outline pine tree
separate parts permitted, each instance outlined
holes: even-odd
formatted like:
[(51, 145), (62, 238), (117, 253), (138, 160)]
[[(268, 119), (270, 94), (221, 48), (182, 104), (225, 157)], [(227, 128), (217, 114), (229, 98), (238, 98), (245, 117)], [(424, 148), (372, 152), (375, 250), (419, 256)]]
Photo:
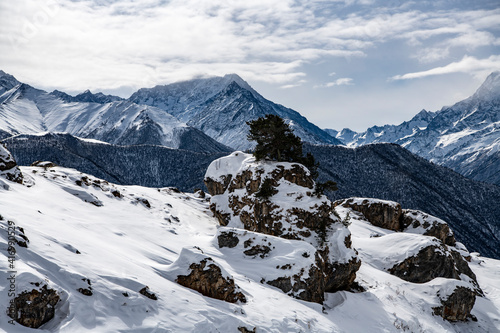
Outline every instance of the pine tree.
[[(257, 144), (253, 153), (257, 161), (265, 159), (276, 161), (301, 163), (308, 168), (313, 179), (317, 179), (319, 164), (315, 160), (312, 154), (307, 152), (306, 156), (302, 156), (302, 141), (298, 136), (294, 135), (292, 130), (288, 124), (278, 115), (267, 114), (265, 117), (261, 117), (255, 120), (247, 122), (250, 128), (247, 138), (251, 141), (256, 141)], [(328, 181), (323, 183), (316, 182), (315, 190), (314, 192), (318, 197), (324, 194), (325, 191), (333, 191), (337, 190), (336, 182)], [(272, 187), (270, 179), (266, 179), (263, 184), (257, 195), (262, 198), (267, 199), (276, 193), (274, 188)]]
[(298, 136), (294, 135), (288, 124), (286, 124), (282, 118), (277, 115), (268, 114), (268, 115), (246, 123), (251, 127), (247, 138), (251, 141), (257, 141), (257, 144), (254, 151), (254, 155), (257, 160), (268, 159), (276, 161), (295, 162), (301, 162), (302, 156), (302, 141)]

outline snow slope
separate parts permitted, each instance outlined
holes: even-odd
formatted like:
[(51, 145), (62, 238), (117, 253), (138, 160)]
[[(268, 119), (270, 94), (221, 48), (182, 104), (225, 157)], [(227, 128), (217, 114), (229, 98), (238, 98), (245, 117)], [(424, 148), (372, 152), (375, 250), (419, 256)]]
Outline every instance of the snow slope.
[[(295, 241), (281, 240), (273, 242), (278, 247), (274, 257), (253, 259), (232, 255), (232, 251), (216, 247), (217, 222), (210, 212), (207, 201), (194, 194), (178, 193), (168, 188), (152, 188), (113, 185), (71, 169), (22, 167), (25, 177), (32, 177), (34, 185), (30, 187), (9, 182), (9, 191), (0, 186), (0, 279), (5, 280), (9, 271), (7, 253), (7, 220), (23, 229), (29, 239), (28, 248), (16, 247), (15, 267), (17, 292), (34, 287), (29, 282), (43, 282), (58, 291), (62, 299), (56, 307), (56, 316), (38, 330), (44, 332), (233, 332), (242, 327), (260, 332), (500, 332), (500, 261), (474, 256), (470, 265), (485, 293), (485, 298), (478, 298), (472, 313), (478, 322), (451, 323), (433, 315), (430, 307), (438, 305), (437, 290), (443, 291), (460, 281), (437, 279), (425, 284), (414, 284), (403, 281), (385, 272), (374, 258), (383, 258), (386, 244), (383, 240), (390, 237), (393, 251), (401, 254), (408, 248), (407, 239), (427, 236), (399, 234), (377, 228), (355, 218), (351, 219), (352, 242), (363, 261), (357, 280), (367, 291), (357, 293), (343, 292), (328, 294), (324, 306), (297, 300), (282, 293), (279, 289), (259, 283), (254, 276), (274, 273), (276, 263), (285, 263)], [(195, 245), (223, 267), (227, 274), (231, 275), (246, 297), (248, 302), (232, 304), (205, 297), (172, 281), (171, 271), (181, 252), (196, 253)], [(0, 330), (7, 332), (33, 332), (33, 330), (9, 323), (5, 311), (0, 311)], [(146, 285), (159, 298), (155, 302), (137, 292)], [(0, 284), (1, 306), (8, 306), (7, 285)], [(88, 287), (89, 280), (94, 295), (86, 296), (76, 290)], [(377, 242), (370, 236), (374, 233), (382, 235)], [(339, 210), (340, 217), (345, 217), (345, 211)], [(297, 248), (311, 246), (304, 243)], [(121, 196), (112, 195), (117, 190)]]

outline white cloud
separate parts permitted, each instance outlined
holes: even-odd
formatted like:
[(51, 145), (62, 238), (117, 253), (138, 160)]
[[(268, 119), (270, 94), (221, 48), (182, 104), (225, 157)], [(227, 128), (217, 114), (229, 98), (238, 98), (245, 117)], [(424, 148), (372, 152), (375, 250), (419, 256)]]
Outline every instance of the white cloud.
[(460, 72), (465, 73), (469, 73), (480, 77), (484, 77), (485, 73), (489, 73), (493, 71), (500, 70), (500, 55), (493, 55), (484, 59), (480, 59), (470, 56), (463, 57), (460, 61), (451, 63), (445, 66), (433, 68), (429, 70), (398, 75), (392, 77), (391, 80), (402, 80), (422, 78), (430, 76), (447, 74)]
[[(346, 15), (340, 15), (334, 10), (324, 10), (336, 5), (346, 8), (362, 5), (367, 9), (372, 1), (341, 1), (336, 4), (328, 1), (299, 2), (290, 0), (220, 1), (190, 0), (99, 1), (41, 0), (17, 0), (13, 2), (0, 2), (0, 63), (6, 71), (37, 85), (64, 88), (71, 90), (136, 88), (185, 79), (198, 75), (220, 75), (235, 72), (248, 80), (267, 82), (290, 88), (303, 84), (299, 82), (307, 75), (303, 65), (339, 59), (353, 60), (370, 57), (372, 51), (384, 43), (404, 40), (414, 49), (403, 56), (416, 57), (427, 63), (448, 59), (452, 48), (464, 48), (468, 50), (500, 43), (494, 33), (500, 25), (500, 10), (462, 11), (455, 10), (428, 12), (397, 7), (388, 9), (379, 6)], [(353, 85), (351, 78), (340, 78), (325, 85)]]
[(328, 88), (336, 86), (349, 85), (354, 85), (353, 80), (352, 78), (340, 78), (338, 79), (321, 85), (317, 85), (313, 88)]

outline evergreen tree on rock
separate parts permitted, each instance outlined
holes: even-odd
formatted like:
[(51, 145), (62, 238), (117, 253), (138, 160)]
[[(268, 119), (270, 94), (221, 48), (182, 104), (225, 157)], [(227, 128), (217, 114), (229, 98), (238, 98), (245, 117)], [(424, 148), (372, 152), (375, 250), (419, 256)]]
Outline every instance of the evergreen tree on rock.
[(302, 141), (298, 136), (294, 135), (292, 130), (279, 115), (268, 114), (264, 117), (261, 117), (255, 120), (246, 123), (251, 127), (247, 138), (251, 141), (256, 141), (257, 143), (253, 154), (257, 160), (269, 159), (270, 160), (284, 162), (302, 162)]

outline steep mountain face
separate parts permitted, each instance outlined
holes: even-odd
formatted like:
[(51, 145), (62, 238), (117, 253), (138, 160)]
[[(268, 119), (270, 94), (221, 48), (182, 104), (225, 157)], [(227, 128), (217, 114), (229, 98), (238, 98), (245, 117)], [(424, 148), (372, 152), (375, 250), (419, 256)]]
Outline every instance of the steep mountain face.
[[(222, 227), (210, 211), (209, 198), (197, 193), (182, 193), (169, 188), (152, 188), (117, 185), (81, 172), (44, 163), (37, 167), (20, 167), (24, 177), (31, 179), (31, 187), (0, 178), (10, 185), (0, 188), (0, 278), (15, 285), (14, 293), (3, 290), (6, 307), (0, 314), (0, 330), (11, 333), (46, 332), (317, 332), (339, 333), (383, 331), (394, 333), (403, 331), (440, 333), (495, 332), (500, 330), (498, 318), (500, 311), (499, 261), (469, 253), (462, 244), (445, 245), (440, 239), (427, 234), (428, 228), (416, 225), (437, 220), (423, 213), (408, 213), (414, 218), (408, 229), (393, 231), (373, 222), (386, 216), (377, 208), (384, 205), (398, 208), (397, 204), (357, 198), (356, 206), (365, 205), (362, 214), (344, 201), (335, 207), (334, 219), (344, 221), (328, 225), (327, 244), (340, 245), (328, 254), (321, 253), (314, 240), (289, 239), (233, 226)], [(313, 284), (304, 281), (321, 280), (322, 254), (337, 258), (347, 247), (353, 247), (347, 254), (357, 256), (362, 263), (355, 275), (357, 290), (320, 293), (325, 298), (316, 302), (304, 301), (305, 291), (316, 291)], [(292, 183), (281, 182), (282, 197), (272, 202), (279, 204), (295, 201), (297, 189)], [(309, 231), (298, 224), (291, 227)], [(327, 273), (340, 274), (337, 270)]]
[(3, 75), (4, 88), (6, 89), (0, 97), (0, 126), (2, 138), (22, 133), (57, 132), (65, 132), (85, 138), (90, 138), (120, 145), (148, 144), (161, 145), (173, 148), (189, 149), (206, 152), (230, 151), (230, 149), (212, 139), (199, 130), (189, 126), (164, 111), (154, 107), (143, 106), (108, 95), (98, 94), (93, 94), (88, 91), (74, 97), (58, 91), (47, 93), (22, 83), (16, 85), (11, 76)]
[(310, 122), (297, 112), (267, 100), (259, 94), (237, 75), (231, 74), (227, 76), (204, 79), (199, 79), (162, 86), (157, 86), (150, 89), (143, 88), (132, 95), (129, 100), (136, 103), (154, 106), (162, 109), (175, 116), (189, 125), (199, 129), (214, 139), (226, 145), (236, 149), (245, 150), (250, 148), (254, 145), (246, 140), (248, 129), (246, 122), (268, 114), (276, 114), (284, 118), (298, 136), (307, 142), (318, 144), (340, 144), (340, 142)]
[(473, 179), (500, 185), (500, 121), (500, 72), (493, 72), (484, 82), (474, 95), (450, 107), (446, 107), (435, 113), (428, 112), (423, 110), (410, 121), (397, 126), (391, 125), (380, 127), (373, 127), (362, 133), (356, 133), (348, 129), (336, 134), (336, 138), (341, 139), (347, 146), (356, 147), (364, 144), (384, 142), (397, 143), (414, 153), (435, 163), (449, 167), (462, 174)]
[(411, 153), (395, 144), (374, 144), (353, 148), (348, 148), (337, 146), (305, 146), (304, 151), (312, 153), (320, 164), (319, 177), (321, 181), (330, 179), (337, 182), (339, 190), (328, 194), (333, 199), (340, 199), (350, 197), (372, 197), (399, 202), (405, 208), (425, 211), (448, 222), (454, 231), (458, 241), (463, 242), (468, 248), (496, 258), (500, 258), (500, 251), (498, 247), (500, 240), (500, 204), (500, 190), (498, 186), (470, 180), (445, 167), (436, 165)]

